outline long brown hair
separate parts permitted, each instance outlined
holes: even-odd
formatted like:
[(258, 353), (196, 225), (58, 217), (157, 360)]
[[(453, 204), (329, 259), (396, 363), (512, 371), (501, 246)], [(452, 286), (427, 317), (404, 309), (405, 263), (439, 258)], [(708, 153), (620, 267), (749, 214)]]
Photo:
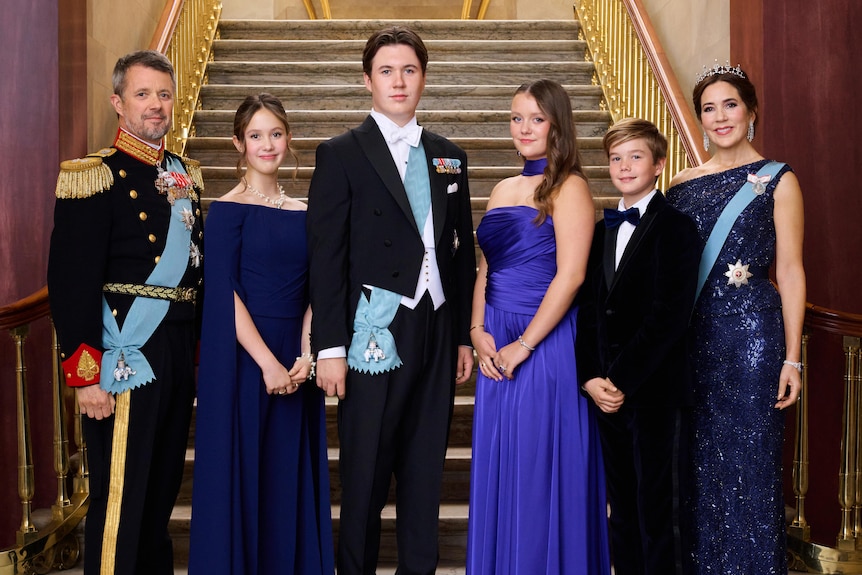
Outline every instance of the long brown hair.
[(552, 210), (554, 198), (569, 175), (574, 174), (586, 180), (577, 144), (576, 130), (569, 95), (559, 83), (545, 78), (533, 82), (523, 84), (516, 90), (515, 95), (524, 93), (532, 96), (550, 124), (546, 153), (548, 164), (542, 180), (534, 192), (533, 198), (539, 212), (535, 221), (541, 224)]
[[(261, 109), (269, 111), (283, 123), (286, 137), (291, 133), (290, 126), (283, 105), (279, 99), (268, 93), (262, 93), (255, 95), (250, 95), (241, 103), (236, 112), (233, 127), (233, 135), (244, 145), (245, 132), (254, 115)], [(242, 179), (243, 171), (246, 162), (244, 150), (240, 155), (236, 167), (237, 178)], [(288, 143), (287, 150), (293, 158), (295, 163), (293, 179), (296, 180), (299, 163), (298, 157)]]

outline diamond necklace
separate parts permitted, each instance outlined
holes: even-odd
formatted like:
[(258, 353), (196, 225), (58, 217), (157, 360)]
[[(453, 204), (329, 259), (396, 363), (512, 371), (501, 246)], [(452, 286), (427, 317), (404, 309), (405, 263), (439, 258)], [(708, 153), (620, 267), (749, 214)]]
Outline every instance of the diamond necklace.
[(277, 183), (277, 186), (279, 190), (279, 196), (275, 201), (266, 195), (250, 185), (244, 177), (242, 180), (247, 189), (260, 198), (269, 204), (280, 210), (287, 197), (282, 186)]

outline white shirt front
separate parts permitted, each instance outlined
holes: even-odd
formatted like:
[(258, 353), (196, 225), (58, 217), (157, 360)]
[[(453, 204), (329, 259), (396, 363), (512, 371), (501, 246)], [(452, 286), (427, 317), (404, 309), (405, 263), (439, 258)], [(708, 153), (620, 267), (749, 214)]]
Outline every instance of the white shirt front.
[[(615, 257), (615, 272), (618, 267), (623, 254), (635, 230), (635, 225), (625, 221), (620, 224), (617, 234)], [(656, 188), (632, 206), (638, 209), (641, 219), (643, 217), (651, 200), (658, 191)], [(624, 199), (621, 198), (618, 205), (618, 209), (622, 211), (626, 209)]]
[[(445, 301), (439, 269), (436, 257), (436, 249), (434, 237), (433, 209), (429, 209), (428, 215), (422, 228), (422, 237), (424, 248), (423, 260), (413, 297), (402, 296), (400, 304), (410, 309), (415, 309), (427, 290), (431, 298), (436, 311)], [(392, 143), (390, 135), (400, 127), (384, 115), (372, 109), (371, 115), (377, 124), (386, 142), (401, 178), (404, 181), (411, 146), (418, 146), (421, 136), (422, 126), (418, 126), (415, 116), (403, 127), (414, 130), (413, 135), (409, 140), (402, 139)], [(346, 357), (346, 349), (341, 347), (322, 350), (318, 353), (318, 358), (323, 359), (335, 357)], [(365, 285), (367, 289), (375, 286)]]

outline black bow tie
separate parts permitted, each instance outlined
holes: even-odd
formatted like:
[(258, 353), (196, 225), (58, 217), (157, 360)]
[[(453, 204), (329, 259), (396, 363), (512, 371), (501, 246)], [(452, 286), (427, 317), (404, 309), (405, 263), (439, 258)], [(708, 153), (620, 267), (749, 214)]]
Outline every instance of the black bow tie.
[(626, 221), (635, 226), (639, 225), (640, 219), (640, 212), (635, 206), (626, 210), (622, 211), (614, 209), (604, 209), (604, 220), (606, 228), (611, 229), (618, 227), (622, 223)]

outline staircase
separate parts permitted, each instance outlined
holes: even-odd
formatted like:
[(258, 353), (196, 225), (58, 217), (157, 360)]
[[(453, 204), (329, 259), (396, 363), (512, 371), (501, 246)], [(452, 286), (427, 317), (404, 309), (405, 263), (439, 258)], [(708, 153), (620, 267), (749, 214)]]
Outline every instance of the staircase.
[[(416, 117), (425, 128), (451, 139), (467, 151), (475, 227), (481, 218), (491, 189), (499, 180), (519, 173), (521, 165), (509, 135), (509, 112), (512, 96), (519, 84), (545, 77), (561, 82), (571, 95), (582, 158), (598, 209), (616, 204), (619, 196), (610, 183), (600, 139), (610, 124), (610, 114), (600, 108), (603, 98), (600, 87), (592, 85), (593, 64), (585, 60), (585, 43), (578, 40), (579, 24), (575, 21), (490, 21), (428, 20), (403, 22), (418, 31), (429, 51), (426, 88)], [(362, 123), (372, 103), (362, 79), (361, 54), (368, 35), (394, 21), (365, 20), (261, 21), (223, 20), (219, 25), (220, 39), (214, 43), (214, 61), (208, 66), (208, 80), (201, 90), (202, 109), (195, 113), (194, 136), (189, 141), (185, 154), (201, 161), (206, 185), (204, 208), (235, 185), (237, 153), (231, 141), (233, 116), (237, 107), (246, 95), (266, 91), (283, 100), (293, 133), (292, 147), (299, 157), (300, 169), (294, 181), (292, 166), (282, 168), (280, 179), (287, 193), (305, 199), (318, 144)], [(465, 565), (474, 384), (474, 379), (458, 389), (450, 438), (440, 516), (440, 573), (463, 574)], [(186, 479), (171, 521), (178, 573), (184, 573), (188, 554), (194, 429), (187, 457)], [(333, 524), (337, 535), (340, 495), (337, 467), (338, 450), (335, 417), (336, 400), (327, 400)], [(394, 573), (396, 558), (393, 505), (385, 508), (379, 573)]]

